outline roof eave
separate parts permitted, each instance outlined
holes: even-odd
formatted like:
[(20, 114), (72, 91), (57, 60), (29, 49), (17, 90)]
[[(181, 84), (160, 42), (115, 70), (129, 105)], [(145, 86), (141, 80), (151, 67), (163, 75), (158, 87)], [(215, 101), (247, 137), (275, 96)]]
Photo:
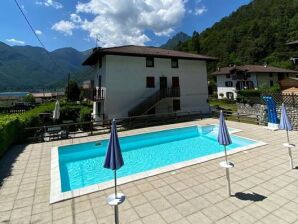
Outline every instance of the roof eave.
[(87, 65), (91, 66), (96, 64), (97, 62), (96, 58), (100, 57), (101, 54), (101, 56), (108, 55), (113, 55), (126, 56), (145, 57), (165, 58), (175, 58), (187, 60), (191, 60), (206, 61), (210, 62), (211, 61), (216, 61), (219, 59), (215, 57), (207, 57), (209, 56), (203, 57), (205, 56), (199, 57), (183, 56), (167, 55), (162, 55), (148, 54), (134, 53), (116, 52), (109, 52), (99, 51), (102, 49), (99, 49), (95, 51), (82, 63), (83, 66)]

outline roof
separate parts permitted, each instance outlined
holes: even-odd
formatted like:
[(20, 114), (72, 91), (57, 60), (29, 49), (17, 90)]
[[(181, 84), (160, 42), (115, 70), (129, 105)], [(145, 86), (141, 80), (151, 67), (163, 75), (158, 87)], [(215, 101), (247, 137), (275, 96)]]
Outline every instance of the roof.
[(123, 46), (107, 48), (95, 48), (92, 53), (83, 63), (83, 65), (93, 65), (97, 63), (99, 57), (101, 57), (105, 55), (113, 55), (134, 56), (145, 57), (150, 56), (160, 58), (177, 58), (182, 59), (197, 60), (201, 60), (212, 61), (217, 60), (217, 58), (208, 56), (190, 53), (165, 49), (154, 47), (139, 46), (131, 45), (126, 45), (128, 46)]
[(298, 46), (298, 40), (290, 42), (288, 42), (287, 45), (296, 46)]
[(240, 66), (226, 67), (220, 68), (216, 71), (211, 74), (216, 75), (224, 75), (229, 74), (234, 70), (243, 71), (247, 73), (298, 73), (298, 71), (297, 71), (286, 69), (271, 66), (255, 65), (242, 65), (244, 66)]
[(296, 87), (293, 87), (286, 89), (282, 91), (282, 93), (287, 94), (291, 93), (292, 94), (298, 95), (298, 88)]

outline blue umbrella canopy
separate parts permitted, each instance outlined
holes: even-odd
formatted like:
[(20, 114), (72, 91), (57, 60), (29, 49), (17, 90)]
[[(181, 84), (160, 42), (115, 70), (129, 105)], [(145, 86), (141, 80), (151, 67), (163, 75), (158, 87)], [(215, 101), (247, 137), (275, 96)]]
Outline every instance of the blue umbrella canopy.
[(286, 108), (283, 102), (281, 110), (281, 115), (279, 128), (283, 130), (292, 131), (293, 129), (293, 128), (289, 119), (287, 115)]
[(108, 147), (104, 164), (104, 168), (110, 169), (112, 170), (116, 170), (123, 166), (124, 164), (123, 158), (122, 157), (121, 150), (118, 137), (116, 123), (115, 119), (113, 119), (111, 129), (111, 133)]
[(230, 145), (232, 142), (229, 134), (228, 129), (225, 122), (224, 116), (222, 111), (220, 111), (219, 127), (218, 138), (218, 143), (225, 146)]

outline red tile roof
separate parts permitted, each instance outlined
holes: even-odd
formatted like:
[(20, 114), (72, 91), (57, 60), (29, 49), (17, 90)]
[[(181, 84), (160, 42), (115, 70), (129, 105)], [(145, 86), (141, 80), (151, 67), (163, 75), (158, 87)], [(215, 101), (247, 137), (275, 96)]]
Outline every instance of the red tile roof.
[(92, 54), (83, 62), (83, 65), (93, 65), (97, 63), (99, 57), (106, 55), (117, 55), (132, 56), (136, 56), (143, 57), (150, 56), (158, 58), (178, 58), (180, 59), (199, 60), (211, 61), (218, 60), (214, 57), (213, 57), (202, 55), (185, 52), (170, 50), (154, 47), (138, 46), (132, 45), (128, 45), (126, 46), (115, 47), (107, 48), (98, 48), (94, 49)]
[(233, 70), (244, 71), (248, 73), (298, 73), (298, 71), (291, 70), (275, 67), (271, 66), (255, 65), (242, 65), (244, 66), (240, 66), (226, 67), (220, 68), (216, 71), (211, 74), (216, 75), (223, 75), (230, 74)]

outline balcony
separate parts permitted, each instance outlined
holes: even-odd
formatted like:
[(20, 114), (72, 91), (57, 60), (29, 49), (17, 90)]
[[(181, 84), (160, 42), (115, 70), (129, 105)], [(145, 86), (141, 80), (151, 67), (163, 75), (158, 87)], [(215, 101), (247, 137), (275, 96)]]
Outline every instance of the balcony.
[(105, 100), (106, 96), (106, 88), (104, 87), (97, 87), (94, 89), (93, 100), (93, 101), (97, 102)]

